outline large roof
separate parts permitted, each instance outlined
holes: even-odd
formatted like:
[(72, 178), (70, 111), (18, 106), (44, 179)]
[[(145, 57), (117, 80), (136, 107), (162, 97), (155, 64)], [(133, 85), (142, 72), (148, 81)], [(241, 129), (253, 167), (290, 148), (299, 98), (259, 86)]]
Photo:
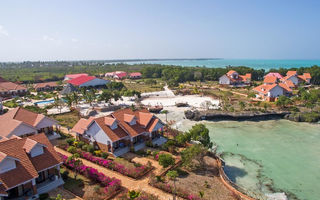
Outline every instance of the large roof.
[(58, 86), (57, 82), (46, 82), (44, 83), (38, 83), (34, 85), (34, 89), (42, 88), (49, 87), (57, 87)]
[(264, 77), (273, 76), (279, 79), (282, 79), (284, 77), (279, 73), (275, 72), (271, 72), (269, 73)]
[(272, 84), (277, 82), (277, 77), (275, 76), (265, 76), (264, 81), (264, 83)]
[[(5, 194), (5, 191), (20, 184), (30, 180), (38, 177), (38, 172), (45, 169), (61, 164), (61, 159), (55, 151), (53, 147), (45, 135), (43, 133), (23, 138), (17, 138), (9, 139), (0, 143), (0, 150), (1, 154), (14, 159), (16, 163), (16, 168), (0, 174), (0, 180), (2, 184), (1, 191), (2, 194)], [(33, 141), (33, 143), (38, 144), (44, 146), (44, 153), (35, 157), (31, 157), (25, 150), (24, 147), (29, 140)]]
[(10, 82), (6, 81), (0, 77), (1, 78), (0, 85), (0, 92), (7, 92), (11, 90), (25, 90), (28, 89), (23, 86), (12, 82)]
[(78, 77), (68, 81), (68, 83), (73, 84), (71, 85), (79, 86), (85, 83), (94, 79), (96, 79), (96, 77), (94, 76), (82, 76)]
[(261, 93), (266, 94), (272, 89), (277, 86), (277, 84), (273, 84), (269, 85), (265, 84), (263, 84), (258, 86), (254, 88), (253, 89), (253, 90), (258, 92)]
[[(87, 120), (85, 119), (80, 119), (77, 124), (73, 127), (72, 131), (77, 132), (75, 133), (83, 134), (84, 132), (90, 125), (92, 121), (95, 121), (108, 136), (112, 141), (116, 141), (128, 136), (134, 137), (142, 133), (147, 132), (151, 132), (156, 126), (161, 121), (152, 114), (147, 110), (145, 109), (133, 111), (132, 109), (122, 109), (114, 112), (110, 116), (95, 118), (96, 119), (91, 118)], [(117, 124), (117, 128), (111, 130), (111, 126), (115, 121)], [(137, 123), (133, 125), (128, 124), (135, 118)]]
[(78, 74), (68, 74), (64, 76), (68, 78), (70, 79), (72, 79), (82, 76), (88, 76), (88, 74), (86, 73), (80, 73)]
[[(20, 125), (23, 124), (32, 128), (36, 128), (36, 127), (44, 118), (48, 118), (45, 115), (32, 112), (21, 107), (14, 108), (16, 109), (11, 110), (3, 115), (0, 116), (0, 122), (1, 120), (0, 127), (0, 136), (5, 137), (6, 137), (16, 128)], [(54, 120), (49, 118), (50, 120), (54, 121), (55, 122)]]

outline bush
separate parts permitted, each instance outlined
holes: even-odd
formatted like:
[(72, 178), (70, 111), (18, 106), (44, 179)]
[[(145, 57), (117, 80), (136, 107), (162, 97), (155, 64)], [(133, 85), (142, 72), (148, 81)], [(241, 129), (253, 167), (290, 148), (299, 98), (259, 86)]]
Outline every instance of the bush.
[(74, 145), (73, 144), (75, 140), (74, 138), (69, 138), (65, 141), (70, 145)]
[(93, 145), (88, 145), (86, 151), (92, 153), (94, 152), (94, 148)]
[(85, 143), (83, 141), (79, 141), (76, 146), (78, 147), (76, 148), (82, 148), (82, 147)]
[(61, 175), (61, 177), (64, 179), (62, 180), (67, 180), (69, 176), (69, 171), (64, 171)]
[(174, 165), (175, 163), (175, 159), (169, 154), (160, 154), (159, 157), (159, 164), (165, 168), (166, 168), (171, 165)]
[(77, 151), (76, 147), (72, 146), (68, 147), (67, 151), (70, 153), (75, 154)]
[(101, 156), (105, 159), (108, 158), (109, 154), (105, 152), (102, 152)]
[(154, 158), (155, 160), (156, 158), (156, 157), (159, 153), (159, 151), (154, 151), (153, 150), (152, 155)]
[(88, 146), (89, 145), (85, 144), (80, 148), (84, 151), (87, 151), (88, 147)]
[(96, 150), (96, 152), (95, 150), (93, 154), (96, 156), (101, 157), (102, 153), (102, 151), (100, 150)]
[(151, 141), (146, 141), (145, 143), (147, 147), (153, 147), (153, 145)]
[(49, 195), (48, 193), (42, 193), (44, 194), (40, 194), (39, 197), (40, 200), (44, 200), (48, 199)]

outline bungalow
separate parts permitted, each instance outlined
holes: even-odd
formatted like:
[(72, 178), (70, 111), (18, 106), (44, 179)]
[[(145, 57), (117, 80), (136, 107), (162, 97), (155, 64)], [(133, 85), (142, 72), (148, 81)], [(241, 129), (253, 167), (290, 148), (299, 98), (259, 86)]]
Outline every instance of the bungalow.
[(286, 85), (284, 83), (280, 83), (278, 84), (274, 83), (272, 84), (263, 84), (253, 88), (253, 91), (257, 92), (259, 97), (264, 100), (269, 101), (273, 101), (278, 97), (284, 95), (289, 95), (292, 93), (292, 89), (291, 89)]
[(58, 136), (53, 130), (53, 126), (57, 126), (58, 124), (56, 121), (42, 114), (34, 113), (25, 109), (21, 107), (18, 107), (0, 116), (0, 138), (9, 138), (12, 136), (27, 137), (25, 136), (33, 135), (38, 133), (43, 132), (50, 138), (57, 138)]
[(65, 75), (64, 80), (66, 81), (71, 80), (77, 78), (81, 76), (90, 76), (86, 73), (81, 73), (77, 74), (69, 74)]
[(59, 155), (55, 152), (54, 148), (45, 135), (46, 134), (39, 134), (23, 138), (15, 137), (3, 139), (0, 143), (0, 199), (38, 199), (40, 194), (46, 193), (64, 184), (59, 172), (62, 161)]
[(16, 96), (22, 96), (26, 94), (27, 92), (27, 88), (21, 85), (11, 82), (10, 82), (6, 80), (1, 77), (0, 78), (0, 97), (8, 97), (10, 98)]
[(55, 90), (60, 86), (56, 83), (58, 82), (46, 82), (44, 83), (40, 83), (34, 84), (33, 88), (38, 92), (41, 91), (50, 91)]
[(100, 79), (95, 77), (96, 76), (82, 76), (78, 77), (68, 81), (68, 83), (74, 85), (72, 86), (81, 87), (91, 87), (104, 86), (110, 82), (109, 80)]
[(111, 152), (113, 155), (118, 156), (128, 152), (132, 148), (136, 151), (145, 147), (145, 142), (149, 141), (156, 145), (161, 145), (167, 141), (161, 135), (164, 125), (160, 120), (148, 111), (146, 109), (134, 111), (130, 109), (123, 109), (114, 112), (106, 117), (84, 119), (80, 119), (78, 123), (73, 127), (72, 132), (81, 140), (94, 145), (96, 149), (100, 149), (107, 152)]
[(127, 73), (123, 71), (116, 71), (114, 72), (108, 72), (105, 74), (105, 78), (106, 77), (117, 79), (122, 79), (126, 77), (127, 75)]
[(303, 73), (302, 75), (298, 75), (297, 71), (288, 71), (286, 75), (288, 75), (282, 79), (280, 80), (283, 82), (287, 81), (288, 80), (292, 81), (292, 83), (296, 86), (300, 83), (305, 83), (310, 84), (311, 78), (311, 77), (310, 73)]
[(132, 72), (134, 73), (130, 73), (129, 76), (130, 79), (140, 79), (142, 76), (143, 75), (139, 72)]
[(229, 72), (219, 78), (219, 84), (222, 85), (239, 86), (243, 86), (250, 85), (251, 81), (251, 75), (252, 74), (248, 73), (245, 75), (239, 75), (236, 71), (232, 70), (229, 71)]
[(265, 76), (264, 81), (265, 84), (270, 84), (270, 85), (274, 84), (278, 82), (278, 78), (275, 76)]

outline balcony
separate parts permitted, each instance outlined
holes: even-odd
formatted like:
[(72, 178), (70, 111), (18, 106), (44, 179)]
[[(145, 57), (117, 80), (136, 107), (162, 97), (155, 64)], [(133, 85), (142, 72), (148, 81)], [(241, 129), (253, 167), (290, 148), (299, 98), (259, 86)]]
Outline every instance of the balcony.
[(53, 177), (53, 181), (52, 179), (47, 179), (46, 181), (36, 185), (37, 186), (37, 190), (38, 194), (41, 194), (46, 193), (64, 184), (64, 182), (61, 177), (59, 179), (56, 175)]

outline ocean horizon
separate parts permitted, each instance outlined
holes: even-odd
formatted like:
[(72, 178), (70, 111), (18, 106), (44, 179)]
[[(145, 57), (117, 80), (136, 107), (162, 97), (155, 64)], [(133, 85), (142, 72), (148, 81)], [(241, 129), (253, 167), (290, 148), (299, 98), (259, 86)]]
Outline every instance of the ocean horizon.
[[(225, 59), (221, 58), (205, 59), (199, 59), (195, 58), (195, 59), (149, 59), (144, 60), (142, 59), (138, 61), (136, 60), (130, 61), (128, 60), (121, 63), (133, 64), (155, 64), (170, 65), (174, 65), (188, 67), (200, 67), (217, 68), (231, 66), (243, 66), (250, 67), (256, 69), (263, 69), (267, 71), (271, 69), (288, 68), (293, 68), (310, 67), (316, 65), (320, 66), (320, 60), (285, 59), (281, 60), (271, 59)], [(115, 63), (119, 63), (121, 62), (112, 62)]]

